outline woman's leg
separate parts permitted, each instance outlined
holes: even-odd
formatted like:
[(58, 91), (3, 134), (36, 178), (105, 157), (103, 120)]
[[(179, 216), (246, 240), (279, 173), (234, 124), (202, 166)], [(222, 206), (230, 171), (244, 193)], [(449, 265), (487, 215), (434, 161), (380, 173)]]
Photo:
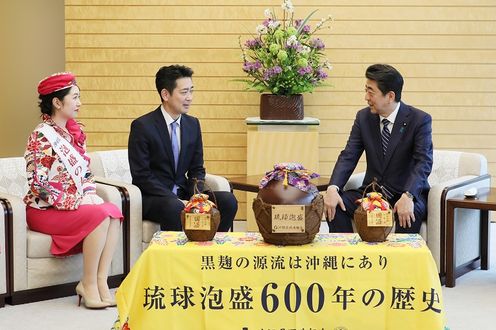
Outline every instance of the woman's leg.
[(97, 275), (98, 267), (105, 244), (110, 223), (109, 218), (106, 218), (102, 223), (95, 228), (83, 241), (83, 275), (82, 282), (85, 292), (86, 298), (96, 301), (101, 301), (97, 284)]
[(110, 226), (109, 224), (105, 244), (98, 265), (97, 278), (98, 288), (101, 299), (109, 301), (113, 299), (110, 293), (108, 286), (107, 280), (113, 256), (116, 249), (119, 238), (120, 227), (121, 221), (118, 219), (110, 218)]

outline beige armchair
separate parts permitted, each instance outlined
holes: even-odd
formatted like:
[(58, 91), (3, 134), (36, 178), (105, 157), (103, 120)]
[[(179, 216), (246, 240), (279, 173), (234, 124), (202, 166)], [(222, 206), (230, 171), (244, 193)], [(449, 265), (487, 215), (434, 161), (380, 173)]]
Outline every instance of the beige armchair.
[[(138, 187), (132, 185), (132, 179), (129, 166), (127, 149), (103, 151), (90, 153), (92, 171), (97, 177), (97, 181), (103, 183), (118, 187), (128, 201), (128, 205), (125, 209), (129, 213), (130, 225), (129, 237), (130, 257), (130, 265), (132, 266), (138, 258), (143, 250), (147, 247), (152, 238), (154, 233), (160, 230), (159, 224), (142, 218), (142, 210), (141, 193)], [(212, 190), (217, 191), (232, 191), (229, 182), (223, 177), (210, 174), (207, 174), (205, 180)]]
[[(8, 244), (9, 258), (8, 263), (12, 268), (8, 270), (9, 286), (7, 302), (14, 304), (36, 301), (71, 295), (75, 294), (74, 288), (82, 275), (82, 254), (61, 258), (56, 258), (50, 254), (51, 236), (30, 230), (26, 224), (26, 206), (22, 200), (28, 189), (26, 177), (26, 166), (24, 158), (20, 157), (0, 159), (0, 198), (6, 201), (8, 216), (12, 219), (7, 227), (9, 240)], [(112, 262), (109, 283), (113, 287), (118, 285), (125, 275), (123, 258), (125, 249), (121, 247), (116, 253)], [(97, 194), (106, 201), (110, 201), (121, 207), (122, 201), (120, 192), (113, 187), (105, 185), (97, 185)]]
[[(434, 150), (433, 168), (428, 180), (431, 187), (428, 198), (428, 215), (422, 224), (420, 233), (426, 242), (433, 256), (441, 276), (445, 276), (445, 222), (446, 200), (456, 195), (462, 195), (464, 191), (472, 187), (479, 188), (490, 186), (490, 177), (487, 173), (487, 159), (480, 154), (441, 150)], [(456, 220), (456, 249), (457, 257), (456, 264), (458, 268), (457, 275), (461, 275), (480, 265), (480, 221), (471, 221), (480, 218), (480, 212), (476, 210), (463, 210), (457, 210), (456, 217), (461, 220)], [(364, 173), (352, 175), (344, 190), (360, 187), (363, 181)]]
[(9, 222), (9, 215), (7, 212), (7, 207), (6, 203), (2, 200), (0, 200), (0, 256), (0, 307), (4, 307), (8, 291), (8, 282), (7, 271), (9, 268), (7, 264), (8, 260), (7, 255), (8, 252), (6, 248), (7, 236), (8, 232), (6, 229), (6, 227)]

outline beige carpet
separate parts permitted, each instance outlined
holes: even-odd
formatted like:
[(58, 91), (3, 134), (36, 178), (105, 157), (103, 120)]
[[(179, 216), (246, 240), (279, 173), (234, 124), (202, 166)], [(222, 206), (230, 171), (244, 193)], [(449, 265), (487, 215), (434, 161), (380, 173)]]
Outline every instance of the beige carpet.
[[(445, 309), (450, 330), (496, 330), (496, 224), (491, 224), (491, 261), (492, 269), (488, 271), (475, 270), (458, 279), (455, 288), (443, 288)], [(97, 311), (88, 310), (82, 307), (78, 309), (76, 296), (35, 303), (13, 306), (8, 305), (4, 308), (0, 308), (0, 330), (35, 330), (44, 329), (53, 330), (64, 329), (79, 330), (90, 330), (110, 329), (117, 316), (116, 308)], [(236, 230), (243, 230), (241, 226), (235, 226)]]

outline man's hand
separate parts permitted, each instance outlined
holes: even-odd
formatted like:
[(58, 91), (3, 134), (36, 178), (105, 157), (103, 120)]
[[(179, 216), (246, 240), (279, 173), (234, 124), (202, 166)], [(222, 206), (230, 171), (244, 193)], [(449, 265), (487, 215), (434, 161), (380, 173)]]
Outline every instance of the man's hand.
[(336, 209), (337, 205), (339, 205), (341, 209), (341, 210), (346, 211), (346, 209), (342, 199), (337, 190), (335, 186), (329, 186), (324, 197), (324, 209), (327, 215), (329, 221), (332, 221), (334, 218), (336, 213)]
[(411, 223), (415, 221), (414, 210), (414, 205), (413, 200), (406, 195), (407, 194), (403, 194), (394, 206), (394, 212), (397, 213), (400, 227), (405, 228), (411, 228)]

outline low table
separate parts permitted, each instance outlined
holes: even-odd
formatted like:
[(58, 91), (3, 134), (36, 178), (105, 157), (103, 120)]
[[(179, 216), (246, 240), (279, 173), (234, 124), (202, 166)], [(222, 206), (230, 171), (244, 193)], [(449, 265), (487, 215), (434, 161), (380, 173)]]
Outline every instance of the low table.
[(496, 188), (485, 188), (480, 189), (476, 198), (466, 198), (463, 196), (447, 199), (446, 228), (446, 287), (455, 287), (456, 278), (455, 269), (456, 260), (455, 239), (455, 208), (475, 209), (481, 211), (480, 220), (480, 252), (481, 258), (480, 262), (482, 270), (489, 270), (489, 219), (488, 215), (489, 211), (496, 211)]
[(386, 243), (365, 243), (354, 233), (338, 234), (318, 233), (312, 243), (300, 246), (278, 246), (265, 243), (259, 233), (217, 233), (211, 242), (190, 242), (182, 232), (157, 232), (117, 291), (116, 295), (119, 317), (113, 329), (192, 329), (199, 330), (222, 329), (306, 329), (403, 329), (444, 329), (445, 319), (441, 285), (435, 263), (426, 244), (420, 236), (415, 234), (390, 234)]
[[(262, 174), (259, 175), (254, 175), (239, 177), (230, 178), (229, 180), (234, 190), (238, 190), (247, 192), (251, 192), (258, 193), (260, 180), (265, 176)], [(330, 177), (319, 177), (310, 181), (317, 186), (318, 191), (326, 191), (329, 184)]]

